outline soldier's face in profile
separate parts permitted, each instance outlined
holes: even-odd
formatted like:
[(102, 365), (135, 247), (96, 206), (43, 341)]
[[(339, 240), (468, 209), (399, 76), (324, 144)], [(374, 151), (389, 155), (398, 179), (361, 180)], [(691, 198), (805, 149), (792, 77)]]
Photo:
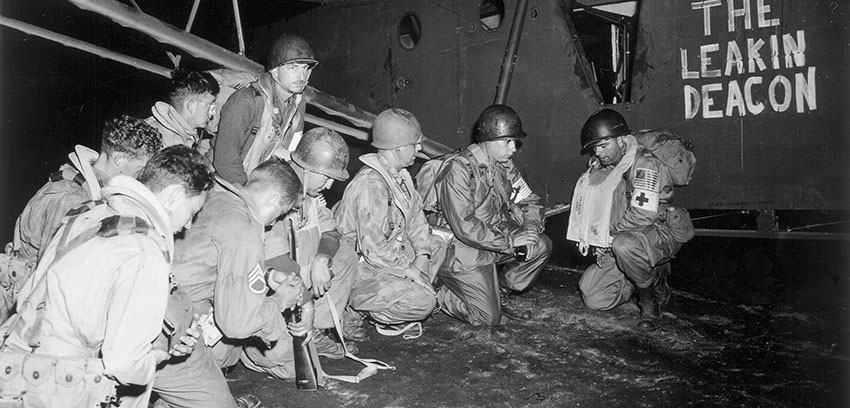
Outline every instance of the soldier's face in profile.
[(205, 128), (215, 113), (216, 107), (216, 97), (209, 93), (203, 93), (205, 94), (193, 96), (187, 106), (187, 113), (189, 117), (185, 118), (189, 124), (195, 128)]
[(412, 165), (415, 162), (416, 154), (423, 149), (421, 143), (417, 143), (411, 145), (403, 146), (398, 148), (399, 161), (403, 167), (407, 167)]
[(517, 141), (514, 139), (504, 138), (506, 139), (500, 139), (493, 141), (484, 142), (484, 147), (490, 158), (497, 162), (502, 163), (508, 162), (517, 150)]
[(195, 195), (188, 195), (185, 193), (170, 206), (169, 211), (171, 227), (173, 233), (177, 233), (183, 229), (187, 229), (191, 227), (191, 223), (193, 218), (202, 208), (208, 197), (208, 193), (205, 191)]
[(310, 171), (306, 171), (303, 181), (305, 192), (309, 197), (316, 197), (320, 193), (331, 186), (333, 179), (330, 178), (322, 174)]
[(623, 147), (620, 142), (619, 138), (608, 138), (597, 143), (592, 149), (594, 155), (600, 162), (604, 166), (609, 166), (616, 165), (622, 157), (623, 153)]

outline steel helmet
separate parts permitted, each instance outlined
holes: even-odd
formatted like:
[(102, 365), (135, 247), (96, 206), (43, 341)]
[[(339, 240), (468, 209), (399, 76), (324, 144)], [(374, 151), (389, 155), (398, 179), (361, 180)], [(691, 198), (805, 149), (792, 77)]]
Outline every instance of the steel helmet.
[(274, 42), (267, 58), (265, 67), (266, 71), (270, 71), (275, 68), (290, 62), (298, 62), (308, 64), (311, 68), (315, 67), (318, 63), (315, 59), (311, 48), (308, 42), (302, 37), (293, 35), (283, 34)]
[(580, 136), (582, 149), (586, 149), (598, 142), (605, 139), (627, 135), (631, 132), (624, 118), (621, 114), (614, 110), (605, 108), (596, 112), (589, 117), (582, 128)]
[(476, 125), (474, 136), (475, 142), (483, 142), (506, 138), (521, 139), (526, 137), (526, 133), (523, 131), (521, 121), (517, 113), (511, 108), (505, 105), (495, 104), (484, 109), (479, 118)]
[(424, 138), (420, 125), (418, 121), (413, 114), (406, 110), (398, 108), (392, 108), (383, 111), (377, 116), (373, 124), (372, 133), (373, 137), (372, 146), (381, 149), (391, 149), (414, 144), (421, 143)]
[(343, 138), (335, 131), (321, 127), (317, 127), (305, 132), (295, 151), (291, 155), (292, 161), (304, 169), (327, 176), (334, 179), (343, 181), (349, 178), (347, 167), (349, 159), (349, 150)]

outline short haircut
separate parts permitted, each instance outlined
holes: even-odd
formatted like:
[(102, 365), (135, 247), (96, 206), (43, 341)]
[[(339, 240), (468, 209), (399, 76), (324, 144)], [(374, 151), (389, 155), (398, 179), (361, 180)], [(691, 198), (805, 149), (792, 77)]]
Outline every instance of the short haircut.
[(109, 120), (105, 123), (102, 133), (101, 150), (109, 155), (119, 152), (125, 153), (135, 158), (149, 158), (162, 148), (162, 140), (158, 130), (141, 119), (125, 115)]
[(254, 191), (263, 191), (272, 190), (283, 197), (279, 205), (285, 205), (289, 204), (286, 200), (295, 203), (300, 195), (303, 191), (303, 187), (302, 183), (295, 172), (290, 165), (281, 159), (274, 157), (262, 163), (251, 172), (245, 185), (246, 189)]
[(188, 97), (195, 95), (202, 95), (206, 93), (217, 96), (220, 90), (218, 83), (210, 73), (183, 69), (178, 69), (172, 72), (171, 90), (169, 96), (172, 105), (176, 106), (181, 101)]
[(140, 173), (138, 180), (155, 193), (170, 185), (179, 184), (185, 188), (188, 196), (194, 196), (212, 188), (214, 181), (213, 175), (210, 171), (206, 160), (195, 150), (183, 145), (174, 145), (161, 150), (150, 159)]

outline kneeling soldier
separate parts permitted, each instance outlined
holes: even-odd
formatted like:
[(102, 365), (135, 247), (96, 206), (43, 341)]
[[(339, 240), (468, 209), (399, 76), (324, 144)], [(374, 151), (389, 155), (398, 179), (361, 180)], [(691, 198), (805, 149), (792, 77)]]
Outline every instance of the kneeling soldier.
[(413, 164), (416, 153), (420, 151), (423, 138), (419, 123), (411, 113), (402, 109), (389, 109), (380, 113), (374, 122), (372, 145), (378, 149), (377, 153), (364, 155), (359, 158), (365, 165), (355, 176), (346, 188), (342, 199), (334, 209), (339, 231), (346, 237), (354, 240), (361, 258), (359, 273), (352, 289), (350, 305), (357, 311), (365, 312), (376, 322), (383, 325), (395, 325), (423, 320), (435, 309), (436, 299), (432, 283), (445, 254), (445, 242), (431, 233), (422, 209), (422, 199), (414, 187), (411, 177), (405, 168)]

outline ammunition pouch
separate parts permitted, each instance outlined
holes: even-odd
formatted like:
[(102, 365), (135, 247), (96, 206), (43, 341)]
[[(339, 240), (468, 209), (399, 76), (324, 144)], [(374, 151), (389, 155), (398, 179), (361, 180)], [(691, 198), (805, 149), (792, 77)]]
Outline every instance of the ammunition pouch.
[(17, 256), (7, 247), (6, 253), (0, 253), (0, 323), (5, 322), (15, 310), (17, 295), (24, 283), (36, 268), (36, 262)]
[(154, 341), (153, 346), (154, 348), (166, 351), (170, 351), (172, 347), (180, 343), (180, 337), (185, 335), (193, 320), (193, 307), (190, 299), (187, 293), (181, 289), (178, 285), (173, 285), (169, 295), (161, 332)]
[(115, 396), (117, 383), (103, 375), (103, 364), (100, 359), (57, 357), (5, 350), (0, 353), (0, 408), (57, 407), (105, 408), (119, 406)]
[(669, 207), (666, 213), (666, 224), (669, 231), (677, 243), (683, 244), (691, 240), (695, 236), (695, 231), (688, 210), (683, 208)]

